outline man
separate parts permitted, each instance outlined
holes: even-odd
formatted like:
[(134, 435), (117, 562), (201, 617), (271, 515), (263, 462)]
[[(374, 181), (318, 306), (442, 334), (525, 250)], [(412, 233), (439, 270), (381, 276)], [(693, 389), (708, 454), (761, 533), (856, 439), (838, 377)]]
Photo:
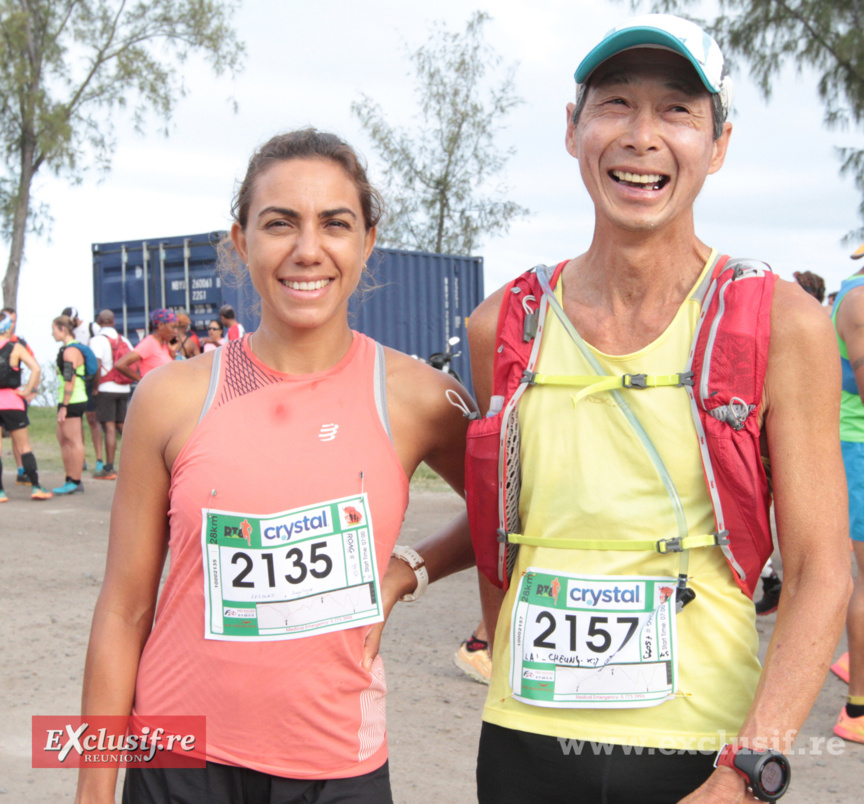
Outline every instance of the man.
[(231, 305), (225, 304), (221, 306), (219, 311), (221, 320), (225, 328), (227, 340), (238, 340), (242, 338), (245, 333), (245, 328), (237, 321), (234, 309)]
[[(850, 531), (858, 572), (848, 610), (846, 623), (849, 651), (832, 669), (849, 683), (848, 699), (839, 716), (833, 732), (850, 741), (864, 743), (864, 404), (862, 400), (864, 392), (864, 267), (841, 284), (832, 312), (842, 364), (842, 380), (840, 426), (840, 436), (848, 486)], [(855, 260), (864, 257), (864, 244), (850, 256)]]
[[(95, 410), (95, 395), (93, 391), (93, 384), (88, 384), (87, 392), (88, 396), (85, 415), (90, 431), (96, 459), (96, 474), (104, 470), (102, 430), (97, 421)], [(74, 329), (72, 334), (75, 341), (89, 347), (91, 339), (99, 332), (98, 323), (83, 321), (77, 307), (70, 306), (63, 309), (61, 315), (66, 316), (72, 321)], [(84, 468), (87, 469), (85, 460)]]
[[(0, 315), (0, 426), (10, 434), (15, 454), (21, 456), (22, 465), (31, 486), (31, 499), (39, 501), (52, 498), (52, 494), (40, 486), (36, 459), (31, 449), (28, 432), (27, 401), (32, 401), (41, 376), (41, 370), (36, 360), (21, 341), (13, 338), (14, 323), (10, 315), (4, 310)], [(2, 474), (2, 454), (0, 454), (0, 503), (7, 502), (8, 498), (3, 487)], [(30, 374), (26, 387), (21, 387), (21, 364), (30, 368)]]
[[(717, 43), (692, 22), (650, 14), (611, 31), (578, 67), (576, 103), (568, 105), (565, 142), (595, 207), (595, 234), (587, 251), (549, 274), (529, 273), (482, 302), (469, 321), (473, 380), (483, 418), (471, 423), (466, 481), (477, 557), (486, 625), (494, 639), (491, 683), (484, 714), (477, 769), (479, 801), (501, 803), (587, 801), (752, 802), (748, 787), (761, 784), (745, 766), (758, 762), (768, 766), (761, 795), (782, 793), (788, 781), (788, 759), (761, 749), (787, 750), (820, 690), (840, 632), (849, 589), (846, 508), (833, 382), (840, 377), (830, 327), (818, 304), (792, 283), (777, 280), (762, 264), (726, 262), (695, 235), (693, 206), (707, 176), (722, 168), (731, 134), (727, 116), (731, 90)], [(769, 489), (759, 450), (770, 463), (784, 579), (774, 634), (760, 673), (752, 596), (770, 550)], [(488, 579), (502, 577), (515, 560), (506, 595)], [(489, 483), (483, 468), (501, 464), (506, 475)], [(489, 543), (501, 562), (487, 567), (483, 551)], [(474, 526), (491, 512), (496, 519), (489, 530)], [(524, 340), (533, 353), (520, 365)], [(509, 388), (500, 380), (510, 363)], [(700, 327), (702, 305), (711, 321)]]
[(114, 355), (121, 356), (131, 351), (132, 347), (128, 340), (119, 334), (114, 327), (115, 321), (113, 310), (105, 309), (98, 314), (96, 322), (100, 328), (98, 334), (91, 340), (90, 345), (96, 356), (99, 364), (98, 380), (95, 384), (96, 401), (95, 410), (97, 420), (104, 429), (105, 437), (106, 461), (103, 468), (94, 473), (94, 478), (107, 480), (116, 479), (116, 472), (114, 466), (118, 434), (122, 434), (131, 387), (131, 380), (114, 369)]
[(180, 344), (177, 332), (177, 315), (172, 311), (160, 308), (151, 313), (151, 334), (144, 338), (129, 352), (117, 361), (115, 369), (135, 383), (156, 367), (173, 361)]

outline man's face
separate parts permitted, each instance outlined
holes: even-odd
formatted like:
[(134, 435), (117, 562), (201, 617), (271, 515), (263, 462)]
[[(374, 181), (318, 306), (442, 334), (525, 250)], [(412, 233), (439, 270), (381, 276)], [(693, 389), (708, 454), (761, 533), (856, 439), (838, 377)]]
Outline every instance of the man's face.
[(644, 48), (622, 52), (601, 65), (590, 78), (585, 104), (577, 125), (572, 124), (573, 104), (568, 105), (567, 149), (579, 161), (582, 178), (594, 203), (598, 226), (630, 231), (658, 231), (675, 222), (692, 222), (692, 206), (707, 176), (722, 167), (732, 125), (725, 124), (722, 136), (714, 142), (711, 98), (688, 61), (670, 51)]

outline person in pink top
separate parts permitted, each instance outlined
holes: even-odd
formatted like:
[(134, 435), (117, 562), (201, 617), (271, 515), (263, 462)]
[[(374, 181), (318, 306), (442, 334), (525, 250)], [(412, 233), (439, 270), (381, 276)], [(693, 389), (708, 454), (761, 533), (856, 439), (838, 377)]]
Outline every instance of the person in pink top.
[[(129, 715), (155, 733), (163, 716), (206, 716), (206, 742), (190, 753), (207, 764), (201, 769), (127, 768), (123, 801), (278, 802), (391, 802), (385, 718), (386, 677), (378, 648), (383, 625), (396, 602), (417, 600), (430, 582), (475, 563), (465, 515), (410, 547), (396, 545), (408, 501), (409, 479), (423, 460), (462, 494), (465, 434), (475, 404), (455, 379), (350, 329), (347, 309), (374, 246), (382, 204), (354, 150), (336, 136), (308, 129), (273, 137), (253, 155), (233, 206), (232, 245), (260, 296), (261, 320), (257, 331), (187, 361), (177, 361), (143, 378), (130, 405), (112, 514), (105, 579), (95, 611), (84, 677), (83, 715)], [(114, 801), (116, 770), (88, 767), (80, 771), (77, 804)], [(156, 602), (168, 550), (171, 570)]]
[(154, 369), (174, 360), (180, 344), (177, 329), (177, 315), (172, 311), (165, 309), (156, 309), (150, 315), (152, 327), (151, 334), (142, 339), (132, 351), (128, 352), (117, 361), (117, 370), (134, 381), (138, 380)]

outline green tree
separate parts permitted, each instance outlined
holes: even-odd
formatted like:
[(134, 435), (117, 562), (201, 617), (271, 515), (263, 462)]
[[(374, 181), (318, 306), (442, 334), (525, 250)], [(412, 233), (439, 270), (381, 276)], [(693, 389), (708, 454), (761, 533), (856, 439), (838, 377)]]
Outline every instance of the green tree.
[[(864, 130), (864, 0), (717, 0), (719, 12), (713, 20), (703, 21), (726, 52), (741, 57), (750, 67), (750, 74), (761, 89), (766, 99), (770, 98), (772, 81), (782, 68), (791, 63), (800, 72), (815, 70), (818, 76), (817, 89), (825, 108), (824, 121), (827, 127), (835, 129), (854, 127)], [(844, 147), (837, 150), (841, 165), (841, 174), (851, 176), (857, 189), (863, 194), (858, 213), (864, 220), (864, 149)], [(691, 16), (689, 10), (702, 4), (700, 0), (658, 0), (652, 4), (655, 10)], [(863, 228), (849, 233), (849, 239), (864, 235)]]
[(185, 90), (181, 68), (189, 54), (201, 54), (218, 74), (240, 68), (243, 50), (230, 24), (237, 2), (231, 0), (0, 0), (0, 144), (6, 157), (0, 179), (0, 223), (9, 245), (8, 265), (2, 285), (5, 305), (16, 306), (19, 276), (27, 232), (38, 231), (45, 225), (45, 205), (34, 205), (32, 182), (41, 168), (78, 182), (88, 162), (107, 171), (114, 145), (111, 112), (129, 107), (137, 129), (142, 131), (147, 111), (152, 109), (166, 121)]
[(410, 56), (417, 79), (416, 91), (420, 112), (414, 129), (399, 129), (388, 124), (379, 106), (365, 96), (351, 106), (384, 162), (384, 180), (390, 215), (380, 243), (394, 247), (463, 255), (475, 253), (483, 236), (507, 233), (511, 220), (529, 212), (506, 198), (507, 188), (496, 183), (514, 149), (496, 148), (495, 139), (505, 117), (522, 101), (514, 92), (514, 66), (505, 69), (503, 78), (493, 82), (484, 80), (500, 66), (502, 60), (483, 39), (483, 27), (489, 16), (475, 11), (463, 33), (453, 33), (438, 23), (427, 42)]

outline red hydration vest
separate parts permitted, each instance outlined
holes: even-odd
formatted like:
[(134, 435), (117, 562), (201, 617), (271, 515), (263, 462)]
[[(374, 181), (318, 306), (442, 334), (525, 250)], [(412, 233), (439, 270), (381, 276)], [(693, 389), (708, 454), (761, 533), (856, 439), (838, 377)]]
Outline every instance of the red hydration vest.
[[(770, 334), (770, 312), (776, 276), (766, 264), (745, 260), (731, 260), (724, 255), (693, 294), (702, 307), (684, 376), (698, 438), (704, 473), (713, 508), (718, 541), (738, 585), (751, 600), (763, 566), (773, 551), (769, 519), (770, 491), (761, 456), (757, 411), (761, 404)], [(536, 365), (545, 319), (550, 307), (537, 275), (540, 265), (512, 281), (506, 288), (499, 314), (494, 357), (493, 398), (489, 414), (468, 423), (466, 461), (466, 485), (469, 519), (478, 568), (496, 587), (507, 589), (519, 545), (508, 542), (508, 534), (519, 533), (518, 503), (521, 484), (517, 402), (529, 385)], [(639, 387), (637, 375), (622, 377), (622, 388)], [(559, 264), (548, 281), (553, 289), (566, 261)]]

